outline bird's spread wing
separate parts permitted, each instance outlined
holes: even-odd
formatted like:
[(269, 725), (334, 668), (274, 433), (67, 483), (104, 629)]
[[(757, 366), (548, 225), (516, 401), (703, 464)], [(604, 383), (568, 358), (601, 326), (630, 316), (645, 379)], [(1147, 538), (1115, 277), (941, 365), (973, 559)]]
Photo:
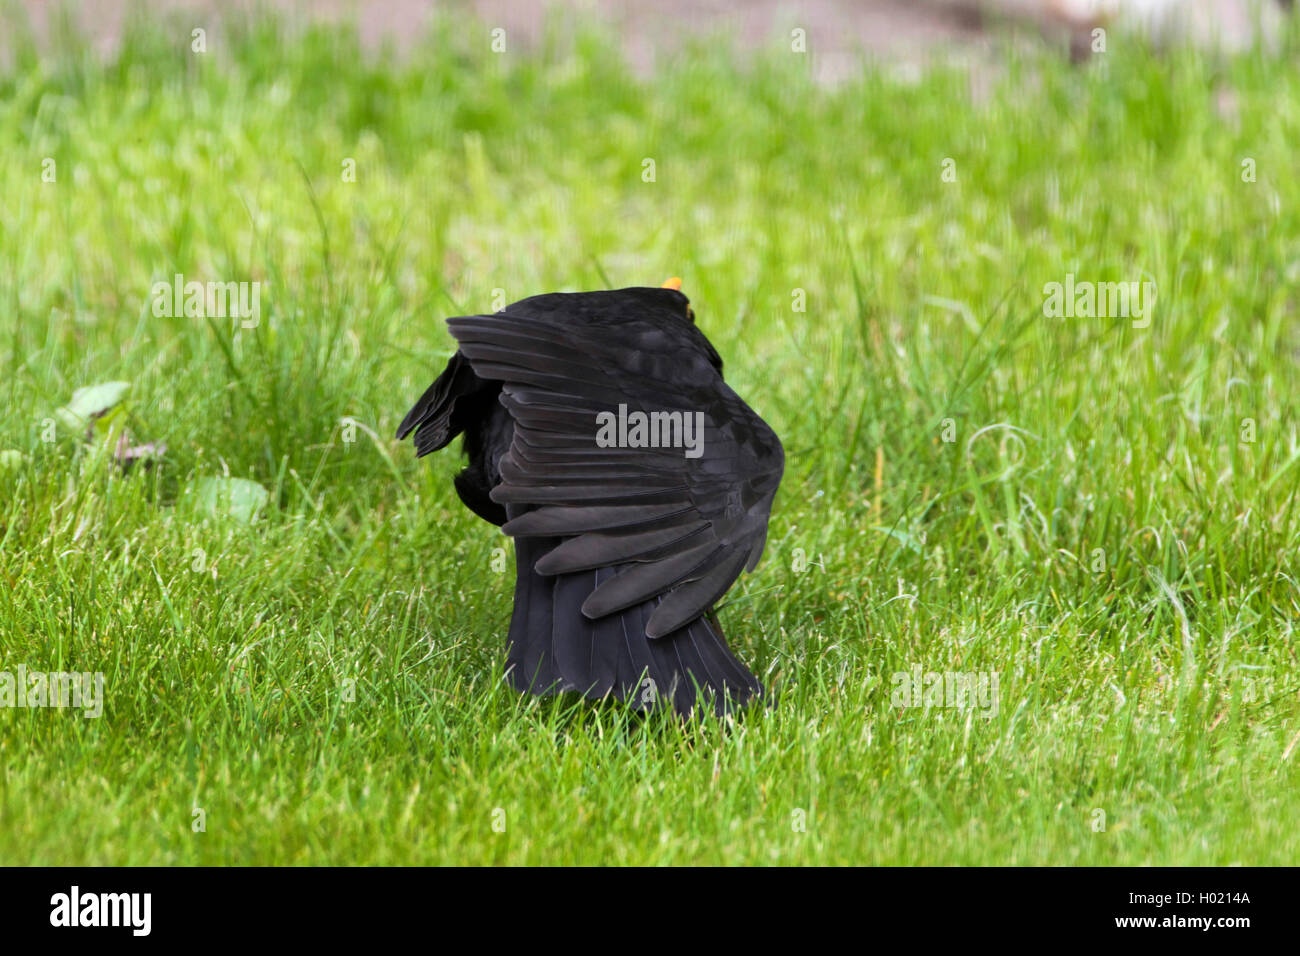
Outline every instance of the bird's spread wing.
[(458, 351), (451, 358), (443, 372), (430, 386), (407, 414), (399, 426), (396, 436), (401, 441), (414, 429), (417, 458), (444, 447), (465, 429), (467, 415), (466, 400), (484, 388), (484, 383), (474, 373), (470, 365)]
[[(752, 571), (762, 552), (771, 505), (783, 471), (783, 451), (775, 434), (723, 381), (704, 336), (684, 321), (678, 327), (632, 318), (604, 321), (595, 316), (512, 316), (508, 313), (448, 319), (448, 325), (478, 377), (502, 381), (501, 401), (515, 421), (514, 441), (500, 466), (502, 480), (490, 494), (499, 503), (530, 508), (502, 527), (511, 536), (554, 536), (566, 539), (536, 562), (535, 571), (548, 575), (616, 566), (624, 570), (595, 588), (581, 606), (585, 616), (596, 619), (663, 595), (648, 622), (645, 634), (658, 639), (695, 620), (725, 593), (743, 569)], [(622, 405), (629, 428), (614, 448), (597, 444), (603, 421), (607, 441), (611, 420), (619, 418)], [(639, 441), (674, 444), (678, 447), (627, 447)], [(637, 411), (646, 416), (651, 428), (636, 432)], [(698, 458), (680, 444), (698, 439)]]

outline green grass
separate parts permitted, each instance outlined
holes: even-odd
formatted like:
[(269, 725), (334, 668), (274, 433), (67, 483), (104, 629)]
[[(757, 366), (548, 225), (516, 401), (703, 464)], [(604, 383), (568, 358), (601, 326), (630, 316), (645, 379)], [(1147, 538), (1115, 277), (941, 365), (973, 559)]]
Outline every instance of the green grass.
[[(972, 97), (966, 73), (937, 66), (914, 82), (876, 65), (832, 90), (812, 83), (809, 59), (776, 46), (751, 56), (704, 37), (643, 78), (624, 66), (610, 36), (559, 28), (539, 51), (492, 54), (484, 25), (446, 21), (404, 58), (364, 54), (348, 29), (291, 30), (266, 17), (209, 34), (207, 55), (189, 53), (189, 23), (131, 27), (119, 55), (101, 62), (91, 40), (66, 35), (39, 52), (8, 13), (10, 65), (0, 76), (0, 449), (22, 452), (0, 467), (0, 669), (103, 671), (107, 704), (99, 720), (60, 710), (0, 709), (0, 864), (741, 863), (1284, 864), (1300, 858), (1300, 693), (1294, 631), (1300, 610), (1299, 229), (1300, 36), (1286, 37), (1281, 57), (1154, 53), (1114, 32), (1100, 62), (1076, 69), (1054, 54), (1009, 53), (986, 96)], [(450, 484), (458, 454), (418, 462), (391, 434), (453, 347), (441, 319), (544, 291), (656, 284), (678, 274), (732, 384), (783, 437), (788, 461), (763, 564), (735, 588), (721, 617), (738, 651), (776, 692), (776, 702), (733, 723), (630, 719), (619, 706), (521, 698), (500, 683), (514, 567), (493, 558), (507, 541), (461, 507)], [(132, 383), (114, 427), (169, 446), (161, 464), (125, 473), (53, 418), (78, 387), (112, 379)], [(1120, 319), (1046, 319), (1042, 287), (1069, 274), (1095, 281), (1151, 279), (1160, 293), (1149, 328)], [(180, 271), (188, 279), (263, 282), (261, 325), (153, 316), (150, 286)], [(922, 670), (998, 673), (997, 714), (891, 706), (892, 674)], [(260, 482), (271, 501), (252, 525), (206, 513), (186, 490), (223, 473)]]

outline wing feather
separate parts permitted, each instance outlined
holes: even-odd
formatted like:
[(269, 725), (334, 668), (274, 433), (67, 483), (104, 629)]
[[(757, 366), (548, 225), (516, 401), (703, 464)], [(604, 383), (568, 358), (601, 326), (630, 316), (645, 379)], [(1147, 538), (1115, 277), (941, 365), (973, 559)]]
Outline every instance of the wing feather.
[[(641, 318), (545, 313), (527, 316), (504, 313), (448, 319), (448, 325), (477, 377), (502, 381), (501, 401), (515, 422), (513, 443), (500, 464), (501, 482), (490, 492), (493, 501), (528, 508), (502, 526), (510, 536), (559, 538), (561, 542), (538, 560), (534, 568), (544, 576), (594, 570), (581, 612), (596, 620), (664, 595), (645, 625), (652, 639), (675, 632), (701, 617), (762, 554), (770, 510), (783, 470), (783, 450), (774, 432), (723, 382), (711, 345), (685, 318), (679, 327)], [(621, 404), (628, 412), (702, 414), (701, 455), (690, 458), (681, 447), (598, 447), (598, 413), (616, 412)], [(625, 564), (616, 576), (599, 570)]]

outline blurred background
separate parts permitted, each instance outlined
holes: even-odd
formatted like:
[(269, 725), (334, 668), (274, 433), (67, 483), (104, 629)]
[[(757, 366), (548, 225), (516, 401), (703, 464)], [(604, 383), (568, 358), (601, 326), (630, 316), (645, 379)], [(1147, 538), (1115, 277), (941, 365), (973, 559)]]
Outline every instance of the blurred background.
[[(653, 63), (654, 51), (724, 28), (742, 45), (757, 46), (784, 32), (785, 24), (796, 21), (818, 38), (819, 75), (831, 82), (850, 70), (862, 52), (903, 62), (916, 62), (953, 49), (974, 55), (995, 55), (989, 41), (991, 30), (1015, 29), (1027, 38), (1067, 47), (1076, 58), (1090, 53), (1093, 29), (1115, 26), (1150, 35), (1156, 42), (1188, 41), (1204, 47), (1239, 50), (1276, 35), (1293, 0), (666, 0), (650, 4), (621, 0), (552, 0), (546, 3), (522, 3), (515, 0), (383, 0), (364, 4), (351, 0), (152, 0), (144, 6), (157, 11), (251, 11), (271, 7), (295, 17), (357, 20), (363, 42), (372, 48), (387, 42), (402, 50), (420, 36), (433, 13), (464, 11), (487, 23), (501, 26), (522, 43), (535, 44), (541, 39), (545, 19), (568, 12), (609, 23), (624, 39), (629, 60), (647, 70)], [(114, 47), (133, 0), (96, 0), (72, 6), (72, 16), (107, 51)], [(65, 6), (45, 0), (18, 0), (38, 29), (46, 32)]]

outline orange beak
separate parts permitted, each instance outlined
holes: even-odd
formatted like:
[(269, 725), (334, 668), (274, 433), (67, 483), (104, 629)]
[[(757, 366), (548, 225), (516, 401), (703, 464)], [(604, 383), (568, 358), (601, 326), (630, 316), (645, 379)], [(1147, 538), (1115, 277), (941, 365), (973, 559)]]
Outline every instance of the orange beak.
[(679, 277), (671, 277), (664, 282), (661, 287), (662, 288), (672, 289), (676, 291), (680, 291), (682, 284), (682, 279)]

